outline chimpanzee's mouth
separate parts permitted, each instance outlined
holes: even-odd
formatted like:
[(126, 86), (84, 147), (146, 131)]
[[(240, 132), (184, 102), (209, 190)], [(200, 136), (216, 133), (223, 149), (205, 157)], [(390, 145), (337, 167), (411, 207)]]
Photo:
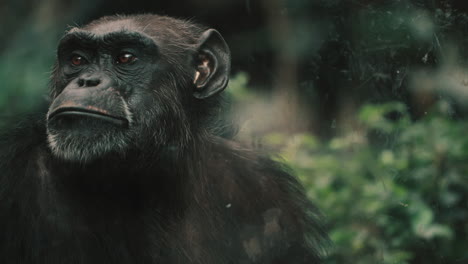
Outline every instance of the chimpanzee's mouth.
[(48, 116), (48, 120), (51, 121), (56, 119), (65, 118), (79, 118), (84, 117), (96, 119), (99, 119), (103, 121), (108, 122), (121, 127), (128, 127), (128, 121), (126, 118), (114, 116), (109, 114), (104, 110), (95, 108), (67, 107), (61, 107), (51, 112)]

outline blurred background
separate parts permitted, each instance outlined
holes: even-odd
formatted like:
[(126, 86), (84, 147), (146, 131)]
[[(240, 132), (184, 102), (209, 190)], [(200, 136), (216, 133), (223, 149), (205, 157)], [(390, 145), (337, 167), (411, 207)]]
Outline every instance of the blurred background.
[(143, 13), (153, 13), (189, 19), (214, 27), (222, 33), (232, 50), (233, 64), (232, 78), (227, 92), (230, 102), (226, 116), (240, 124), (236, 138), (258, 149), (280, 153), (275, 158), (290, 165), (304, 184), (308, 195), (324, 214), (333, 244), (325, 263), (468, 263), (468, 60), (468, 4), (462, 0), (187, 0), (172, 1), (76, 0), (71, 1), (47, 0), (1, 0), (0, 8), (0, 116), (6, 118), (15, 114), (33, 110), (47, 99), (48, 79), (54, 59), (57, 41), (70, 26), (79, 26), (103, 15)]

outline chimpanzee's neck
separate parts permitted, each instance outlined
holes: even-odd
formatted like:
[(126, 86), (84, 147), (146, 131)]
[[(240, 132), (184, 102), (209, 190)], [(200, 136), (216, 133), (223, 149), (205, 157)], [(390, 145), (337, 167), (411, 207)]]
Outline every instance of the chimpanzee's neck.
[[(136, 203), (140, 202), (145, 203), (156, 201), (160, 205), (178, 203), (182, 204), (193, 199), (186, 196), (192, 193), (189, 189), (193, 182), (198, 180), (196, 175), (204, 175), (196, 170), (202, 162), (200, 153), (201, 149), (186, 148), (182, 151), (173, 147), (169, 147), (155, 153), (149, 153), (127, 152), (128, 156), (110, 155), (102, 159), (87, 163), (79, 163), (60, 160), (51, 157), (47, 166), (51, 171), (50, 175), (54, 177), (52, 181), (57, 188), (64, 190), (62, 193), (72, 194), (79, 198), (81, 196), (93, 197), (106, 200), (131, 198)], [(185, 172), (184, 168), (192, 168)]]

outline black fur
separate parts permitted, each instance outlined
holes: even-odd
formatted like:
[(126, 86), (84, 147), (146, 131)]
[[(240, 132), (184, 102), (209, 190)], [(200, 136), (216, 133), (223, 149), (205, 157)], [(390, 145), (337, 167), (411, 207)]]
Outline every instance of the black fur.
[[(108, 90), (117, 90), (128, 105), (133, 118), (127, 128), (118, 128), (92, 118), (70, 119), (71, 127), (56, 125), (50, 116), (52, 111), (34, 114), (0, 137), (0, 263), (113, 263), (201, 263), (205, 264), (234, 263), (320, 263), (321, 245), (325, 237), (315, 209), (307, 200), (299, 183), (280, 164), (246, 149), (237, 143), (217, 136), (213, 124), (219, 108), (219, 91), (225, 83), (223, 70), (229, 70), (228, 52), (218, 36), (200, 48), (199, 39), (207, 29), (185, 21), (153, 15), (124, 17), (106, 17), (74, 31), (86, 32), (92, 41), (102, 39), (97, 32), (105, 36), (117, 30), (126, 34), (141, 32), (153, 39), (158, 47), (154, 58), (141, 58), (145, 66), (138, 70), (139, 76), (117, 75), (108, 70), (88, 70), (84, 68), (79, 73), (65, 74), (66, 68), (60, 54), (52, 79), (52, 106), (67, 91), (78, 89), (73, 83), (83, 73), (111, 76), (113, 82), (99, 100), (111, 100)], [(195, 87), (193, 82), (195, 69), (204, 65), (193, 56), (212, 48), (219, 67), (210, 69), (214, 75), (205, 86)], [(52, 129), (58, 136), (57, 144), (63, 144), (62, 139), (69, 135), (71, 144), (59, 148), (85, 153), (71, 157), (51, 149), (50, 134)], [(104, 149), (96, 145), (93, 158), (87, 148), (100, 143), (111, 144)], [(84, 95), (86, 102), (100, 103), (94, 95)], [(120, 113), (114, 103), (105, 105), (110, 112)], [(105, 139), (99, 138), (100, 133), (108, 133)], [(66, 43), (64, 49), (74, 44)]]

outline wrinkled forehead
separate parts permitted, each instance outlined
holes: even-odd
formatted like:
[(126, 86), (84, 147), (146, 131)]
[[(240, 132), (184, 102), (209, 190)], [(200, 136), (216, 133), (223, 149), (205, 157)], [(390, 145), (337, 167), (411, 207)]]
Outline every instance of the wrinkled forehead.
[(126, 31), (131, 32), (135, 32), (144, 33), (140, 30), (140, 26), (130, 19), (120, 19), (122, 20), (107, 21), (99, 23), (92, 24), (80, 29), (79, 28), (73, 29), (69, 32), (78, 31), (87, 31), (97, 36), (103, 35), (107, 35), (114, 32), (124, 32)]
[(144, 47), (150, 49), (154, 49), (161, 43), (157, 43), (156, 39), (143, 32), (141, 27), (133, 21), (129, 19), (122, 19), (124, 20), (106, 21), (102, 21), (98, 23), (90, 24), (81, 28), (74, 28), (67, 32), (64, 37), (60, 41), (58, 47), (58, 52), (66, 52), (70, 47), (75, 48), (85, 48), (110, 47), (133, 46)]
[(191, 50), (196, 40), (188, 28), (182, 27), (176, 23), (171, 21), (165, 21), (151, 20), (139, 21), (132, 18), (120, 18), (113, 20), (100, 20), (87, 25), (81, 28), (74, 28), (68, 31), (59, 46), (64, 46), (70, 40), (77, 42), (94, 44), (97, 42), (105, 42), (107, 45), (119, 42), (139, 42), (149, 46), (156, 45), (159, 49), (171, 52), (176, 52), (182, 49), (185, 51)]

